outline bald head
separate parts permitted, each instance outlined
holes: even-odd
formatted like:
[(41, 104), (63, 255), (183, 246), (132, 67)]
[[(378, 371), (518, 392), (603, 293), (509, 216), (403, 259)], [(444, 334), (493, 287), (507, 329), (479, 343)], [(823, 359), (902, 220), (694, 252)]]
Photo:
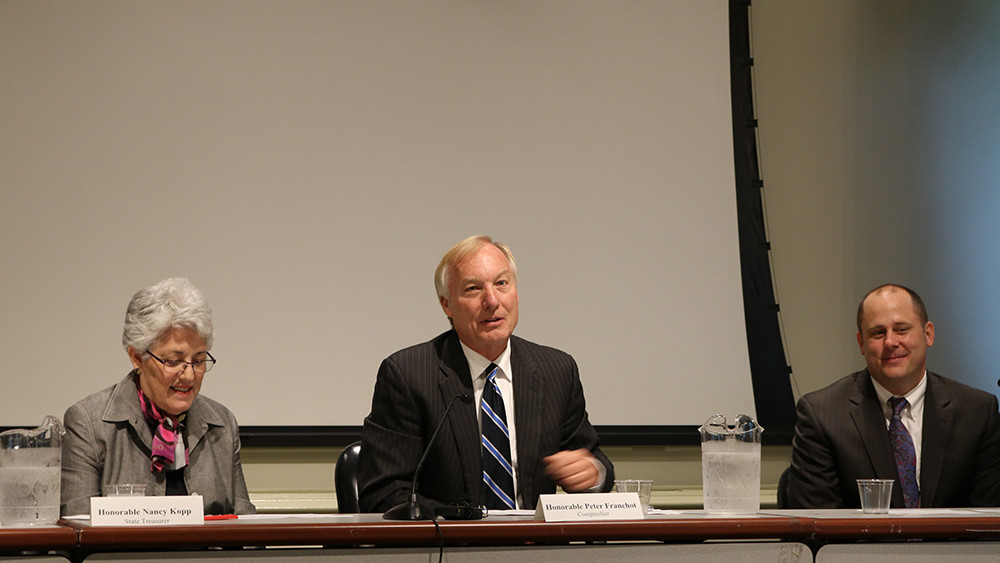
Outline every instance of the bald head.
[(924, 303), (921, 297), (913, 290), (901, 285), (895, 284), (885, 284), (875, 288), (866, 294), (859, 304), (857, 314), (856, 322), (858, 331), (861, 332), (864, 319), (865, 309), (865, 305), (869, 298), (887, 293), (903, 293), (908, 294), (912, 303), (914, 312), (920, 320), (921, 324), (926, 324), (928, 321), (928, 317)]

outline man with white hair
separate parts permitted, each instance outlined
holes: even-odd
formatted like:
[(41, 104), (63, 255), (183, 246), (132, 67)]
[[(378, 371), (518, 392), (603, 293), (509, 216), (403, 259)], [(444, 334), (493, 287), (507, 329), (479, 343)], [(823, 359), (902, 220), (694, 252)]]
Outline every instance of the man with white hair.
[(360, 505), (363, 512), (382, 511), (408, 500), (415, 468), (437, 425), (445, 420), (422, 469), (417, 490), (421, 505), (433, 507), (458, 503), (495, 509), (534, 508), (540, 494), (554, 493), (557, 485), (568, 492), (609, 491), (614, 479), (613, 466), (600, 449), (597, 435), (588, 418), (576, 361), (566, 353), (512, 336), (518, 320), (517, 269), (509, 248), (483, 235), (464, 239), (445, 254), (436, 271), (435, 284), (441, 306), (453, 328), (430, 341), (399, 351), (384, 360), (379, 370), (370, 414), (364, 419), (359, 475)]

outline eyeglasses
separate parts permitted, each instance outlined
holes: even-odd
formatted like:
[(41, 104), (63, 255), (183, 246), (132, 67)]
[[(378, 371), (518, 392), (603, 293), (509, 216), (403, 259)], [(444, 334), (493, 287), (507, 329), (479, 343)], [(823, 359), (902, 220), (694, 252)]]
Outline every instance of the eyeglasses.
[(189, 364), (195, 374), (202, 375), (211, 370), (217, 360), (211, 354), (206, 352), (207, 358), (190, 362), (182, 360), (174, 359), (165, 360), (158, 357), (147, 349), (147, 354), (162, 364), (164, 373), (168, 375), (175, 376), (184, 372)]

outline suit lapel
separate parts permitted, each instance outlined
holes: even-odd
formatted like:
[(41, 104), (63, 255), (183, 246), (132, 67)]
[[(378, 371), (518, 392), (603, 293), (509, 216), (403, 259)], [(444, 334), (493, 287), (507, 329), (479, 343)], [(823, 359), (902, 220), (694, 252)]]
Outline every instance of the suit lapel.
[[(535, 482), (536, 468), (541, 467), (541, 461), (538, 457), (540, 449), (540, 437), (534, 426), (543, 407), (542, 403), (544, 399), (542, 395), (540, 374), (537, 365), (511, 337), (511, 368), (513, 372), (515, 411), (515, 428), (517, 445), (518, 469), (516, 477), (521, 498), (526, 500), (535, 499), (539, 484)], [(530, 509), (534, 506), (523, 507)]]
[(186, 446), (190, 452), (194, 452), (206, 434), (209, 427), (212, 426), (220, 427), (225, 425), (225, 422), (216, 411), (208, 407), (207, 404), (202, 397), (196, 397), (192, 405), (187, 414), (185, 422), (186, 429), (185, 433)]
[(922, 428), (920, 490), (922, 507), (933, 507), (935, 498), (940, 480), (944, 456), (939, 454), (947, 449), (947, 440), (951, 433), (953, 414), (949, 407), (952, 400), (945, 387), (936, 384), (936, 376), (928, 372), (928, 379), (924, 399), (924, 410)]
[[(448, 422), (453, 434), (461, 468), (461, 475), (465, 483), (465, 489), (470, 501), (478, 502), (481, 494), (482, 472), (481, 445), (475, 401), (466, 402), (459, 400), (450, 413)], [(469, 367), (456, 334), (452, 331), (443, 345), (440, 363), (441, 380), (438, 385), (445, 409), (455, 397), (464, 394), (474, 398), (474, 393)]]
[(137, 394), (137, 389), (131, 373), (112, 390), (112, 395), (102, 417), (102, 421), (112, 423), (127, 422), (131, 428), (131, 437), (147, 455), (151, 455), (153, 434), (141, 411)]
[(892, 491), (892, 505), (898, 507), (905, 506), (901, 488), (898, 484), (898, 472), (883, 412), (868, 373), (865, 371), (858, 377), (857, 386), (849, 399), (852, 405), (850, 415), (859, 433), (866, 453), (875, 471), (875, 478), (893, 479), (897, 482)]

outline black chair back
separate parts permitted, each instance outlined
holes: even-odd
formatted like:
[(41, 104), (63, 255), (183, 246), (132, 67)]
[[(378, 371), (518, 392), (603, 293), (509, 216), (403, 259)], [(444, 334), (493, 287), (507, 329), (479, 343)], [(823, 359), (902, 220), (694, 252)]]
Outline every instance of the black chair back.
[(339, 513), (360, 513), (358, 478), (359, 459), (361, 448), (361, 441), (356, 441), (343, 449), (336, 461), (334, 479)]
[(779, 509), (790, 509), (788, 501), (788, 491), (787, 493), (790, 467), (784, 469), (779, 478), (777, 489), (777, 505)]

